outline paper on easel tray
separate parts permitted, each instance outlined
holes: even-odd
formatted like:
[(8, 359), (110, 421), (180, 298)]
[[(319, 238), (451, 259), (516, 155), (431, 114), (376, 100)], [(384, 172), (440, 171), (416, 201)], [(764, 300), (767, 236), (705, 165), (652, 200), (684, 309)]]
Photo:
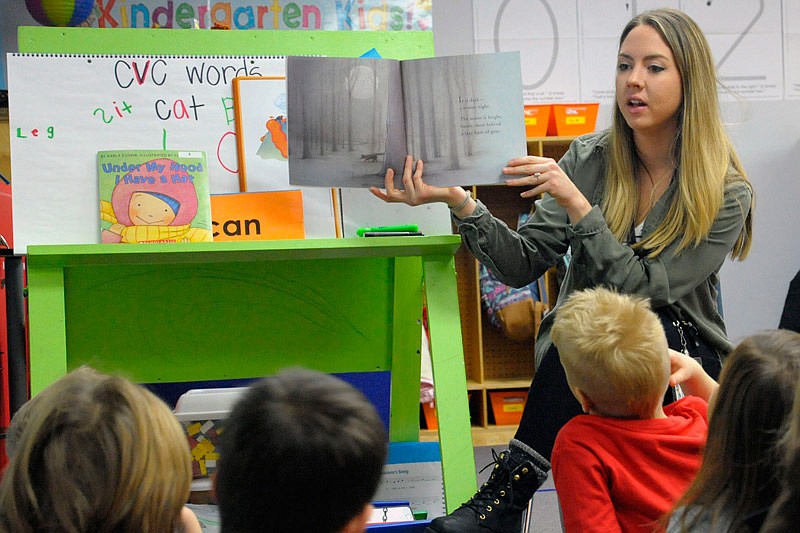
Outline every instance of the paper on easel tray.
[(412, 511), (426, 511), (429, 520), (446, 514), (441, 463), (441, 454), (438, 442), (391, 442), (389, 446), (389, 454), (388, 461), (383, 470), (383, 475), (373, 500), (378, 501), (408, 501)]

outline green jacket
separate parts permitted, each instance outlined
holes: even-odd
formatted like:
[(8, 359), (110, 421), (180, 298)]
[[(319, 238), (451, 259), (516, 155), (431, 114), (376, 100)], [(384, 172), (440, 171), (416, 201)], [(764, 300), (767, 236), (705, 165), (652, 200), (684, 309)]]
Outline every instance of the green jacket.
[[(453, 218), (467, 248), (503, 282), (514, 287), (523, 286), (538, 278), (550, 267), (558, 264), (569, 250), (571, 255), (554, 310), (574, 291), (601, 285), (650, 298), (652, 307), (671, 306), (698, 328), (700, 337), (724, 357), (732, 348), (717, 303), (718, 272), (739, 236), (752, 201), (752, 190), (745, 180), (733, 182), (726, 186), (723, 205), (706, 239), (697, 246), (688, 248), (676, 255), (677, 241), (651, 260), (615, 238), (608, 227), (599, 206), (603, 197), (607, 154), (608, 132), (600, 132), (583, 136), (573, 141), (559, 164), (593, 206), (593, 210), (574, 226), (570, 224), (566, 213), (550, 194), (537, 201), (533, 215), (516, 233), (492, 215), (479, 200), (475, 213), (464, 219)], [(643, 236), (649, 235), (664, 219), (677, 190), (677, 179), (673, 181), (648, 214), (643, 227)], [(555, 313), (549, 313), (541, 322), (535, 349), (537, 367), (551, 343), (551, 328)]]

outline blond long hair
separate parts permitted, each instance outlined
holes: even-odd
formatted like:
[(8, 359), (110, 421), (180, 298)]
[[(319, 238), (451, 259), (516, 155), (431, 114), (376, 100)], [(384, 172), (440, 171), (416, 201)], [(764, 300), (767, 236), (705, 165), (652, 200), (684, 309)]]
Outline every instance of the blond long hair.
[[(709, 45), (699, 26), (684, 13), (673, 9), (659, 9), (641, 13), (627, 24), (620, 37), (620, 47), (631, 30), (640, 25), (648, 25), (658, 32), (672, 51), (681, 76), (683, 98), (678, 114), (678, 129), (673, 145), (673, 157), (677, 170), (677, 195), (664, 220), (653, 232), (633, 247), (647, 250), (650, 257), (654, 257), (679, 238), (678, 251), (697, 245), (707, 236), (723, 204), (725, 186), (740, 180), (750, 186), (747, 176), (722, 121), (718, 99), (716, 71)], [(607, 193), (602, 206), (610, 230), (622, 242), (628, 238), (637, 211), (638, 185), (634, 178), (638, 157), (631, 128), (627, 124), (619, 108), (615, 105), (609, 144), (609, 162), (606, 178)], [(733, 259), (744, 259), (750, 250), (752, 230), (752, 207), (745, 215), (744, 226), (730, 254)]]
[(189, 448), (181, 427), (168, 407), (149, 391), (122, 378), (99, 373), (83, 366), (55, 382), (36, 397), (36, 403), (28, 412), (15, 444), (15, 453), (0, 484), (0, 524), (10, 532), (54, 531), (75, 533), (84, 532), (130, 532), (171, 533), (178, 527), (180, 510), (188, 499), (191, 476)]

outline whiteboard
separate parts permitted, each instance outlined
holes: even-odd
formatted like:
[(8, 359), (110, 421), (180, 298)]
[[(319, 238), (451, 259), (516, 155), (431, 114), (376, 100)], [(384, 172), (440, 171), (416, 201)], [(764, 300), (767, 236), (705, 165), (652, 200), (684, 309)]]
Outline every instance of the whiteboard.
[[(238, 76), (285, 76), (285, 58), (281, 56), (191, 56), (8, 54), (9, 95), (9, 121), (11, 140), (15, 252), (25, 253), (28, 244), (99, 243), (98, 190), (96, 172), (96, 152), (100, 150), (135, 149), (205, 150), (208, 157), (211, 194), (239, 192), (239, 185), (232, 80)], [(307, 204), (327, 210), (314, 227), (305, 226), (308, 237), (336, 237), (332, 202), (326, 200), (326, 206), (313, 201)], [(321, 197), (330, 198), (328, 190), (319, 190)]]

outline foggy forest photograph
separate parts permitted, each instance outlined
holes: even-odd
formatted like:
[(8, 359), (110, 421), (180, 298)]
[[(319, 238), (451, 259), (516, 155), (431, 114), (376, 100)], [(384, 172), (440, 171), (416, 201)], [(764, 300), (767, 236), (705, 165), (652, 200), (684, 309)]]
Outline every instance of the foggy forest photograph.
[(513, 52), (400, 61), (374, 58), (287, 57), (287, 103), (290, 183), (297, 185), (335, 187), (383, 187), (386, 170), (393, 167), (399, 181), (406, 153), (425, 162), (424, 180), (435, 185), (466, 185), (503, 182), (501, 170), (509, 159), (526, 153), (519, 55)]

